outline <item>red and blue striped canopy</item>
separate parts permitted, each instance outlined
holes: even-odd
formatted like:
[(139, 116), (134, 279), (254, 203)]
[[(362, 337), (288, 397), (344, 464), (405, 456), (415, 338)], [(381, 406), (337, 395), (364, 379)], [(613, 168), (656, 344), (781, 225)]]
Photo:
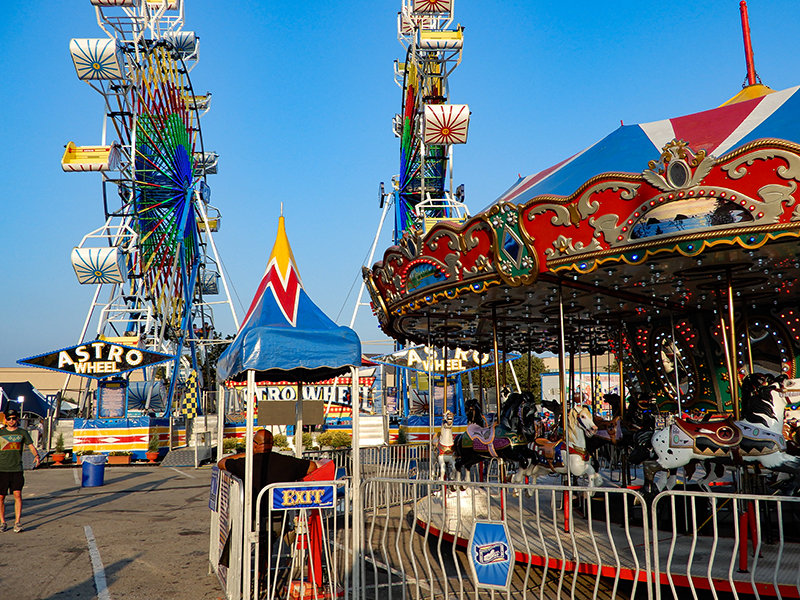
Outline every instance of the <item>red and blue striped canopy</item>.
[(276, 240), (268, 264), (252, 303), (235, 339), (217, 361), (217, 381), (244, 379), (247, 370), (255, 370), (258, 380), (304, 382), (312, 382), (333, 377), (361, 364), (361, 345), (357, 334), (350, 328), (337, 325), (314, 304), (305, 292), (285, 230), (284, 216), (280, 216)]
[(719, 108), (670, 119), (642, 124), (622, 126), (589, 148), (543, 171), (520, 179), (498, 198), (496, 202), (524, 203), (538, 196), (547, 195), (569, 196), (592, 177), (605, 173), (640, 173), (647, 169), (649, 160), (658, 160), (663, 147), (674, 139), (684, 140), (694, 152), (705, 150), (707, 154), (720, 158), (729, 152), (757, 139), (772, 138), (800, 143), (800, 86), (772, 93), (767, 87), (762, 86), (768, 93), (762, 96), (737, 102), (738, 96)]

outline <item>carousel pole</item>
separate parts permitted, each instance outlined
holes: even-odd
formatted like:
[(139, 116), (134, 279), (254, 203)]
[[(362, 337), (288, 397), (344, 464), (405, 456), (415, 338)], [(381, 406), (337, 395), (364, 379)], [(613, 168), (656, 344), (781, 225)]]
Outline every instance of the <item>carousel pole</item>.
[(499, 354), (497, 334), (497, 320), (496, 307), (492, 305), (492, 321), (493, 341), (494, 363), (495, 385), (497, 413), (498, 419), (501, 412), (500, 381), (499, 364)]
[(673, 315), (670, 313), (670, 321), (673, 355), (673, 365), (675, 372), (675, 380), (678, 416), (682, 415), (682, 409), (680, 385), (679, 372), (679, 362), (678, 349), (676, 343)]
[(479, 357), (478, 356), (479, 382), (479, 402), (482, 414), (485, 414), (484, 404), (483, 373), (483, 360), (482, 358), (483, 354), (482, 349), (479, 345), (478, 351)]
[(507, 372), (508, 368), (507, 357), (507, 346), (506, 327), (504, 326), (502, 333), (502, 360), (503, 364), (502, 379), (503, 379), (502, 384), (503, 389), (507, 389), (508, 386), (507, 381)]
[[(617, 359), (618, 363), (619, 383), (618, 387), (619, 403), (619, 409), (620, 421), (624, 421), (625, 413), (625, 406), (624, 383), (623, 377), (624, 373), (623, 358), (623, 335), (622, 322), (620, 321), (619, 325)], [(627, 459), (627, 453), (622, 452), (621, 477), (621, 485), (626, 488), (630, 482)]]
[(571, 484), (571, 477), (569, 461), (569, 439), (567, 423), (567, 408), (564, 371), (566, 359), (565, 330), (565, 325), (563, 303), (563, 289), (562, 284), (560, 281), (558, 290), (559, 294), (559, 390), (562, 407), (562, 426), (565, 445), (565, 458), (564, 463), (566, 468), (568, 484)]
[(728, 304), (728, 314), (730, 333), (730, 348), (731, 372), (732, 376), (731, 383), (731, 392), (736, 420), (739, 420), (740, 406), (739, 408), (738, 379), (736, 345), (733, 292), (732, 291), (732, 277), (730, 268), (726, 268)]
[(597, 400), (596, 395), (596, 387), (595, 383), (597, 380), (597, 357), (592, 352), (593, 347), (590, 342), (589, 349), (590, 377), (591, 405), (592, 417), (596, 416), (596, 404)]
[(445, 322), (444, 335), (444, 346), (443, 350), (444, 366), (443, 402), (443, 408), (442, 415), (444, 420), (444, 415), (447, 411), (449, 409), (448, 404), (447, 390), (448, 390), (448, 334), (446, 323)]
[(739, 420), (738, 409), (738, 403), (734, 401), (735, 397), (734, 392), (734, 385), (733, 381), (735, 377), (733, 362), (731, 361), (730, 348), (728, 337), (727, 319), (724, 317), (725, 312), (722, 300), (722, 293), (720, 288), (716, 288), (717, 311), (719, 315), (723, 354), (728, 375), (730, 387), (730, 392), (732, 408), (735, 420)]
[(624, 385), (623, 376), (624, 376), (623, 353), (623, 335), (622, 322), (620, 322), (620, 326), (618, 338), (618, 359), (619, 379), (619, 383), (620, 411), (620, 416), (621, 420), (624, 420), (625, 410)]
[(528, 392), (532, 393), (531, 369), (532, 357), (532, 343), (530, 335), (530, 331), (528, 331), (528, 359), (527, 372)]
[(751, 340), (749, 332), (749, 317), (747, 309), (747, 305), (746, 300), (743, 304), (742, 309), (744, 324), (747, 351), (748, 353), (748, 360), (749, 374), (752, 374), (754, 372), (753, 367), (753, 362)]

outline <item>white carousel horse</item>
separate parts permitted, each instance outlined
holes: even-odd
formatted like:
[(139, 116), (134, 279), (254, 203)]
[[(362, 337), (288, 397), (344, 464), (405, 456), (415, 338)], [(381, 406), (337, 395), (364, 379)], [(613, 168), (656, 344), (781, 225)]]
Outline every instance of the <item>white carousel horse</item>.
[(454, 419), (454, 414), (448, 410), (443, 416), (437, 444), (437, 448), (440, 478), (443, 481), (447, 480), (448, 469), (452, 468), (453, 472), (457, 475), (457, 471), (455, 466), (454, 441), (452, 430)]
[[(765, 468), (795, 476), (795, 490), (800, 486), (800, 457), (789, 454), (783, 432), (784, 422), (784, 412), (788, 403), (787, 396), (800, 394), (800, 379), (786, 380), (784, 376), (775, 377), (765, 374), (754, 374), (746, 377), (742, 384), (743, 420), (733, 422), (732, 417), (708, 422), (696, 422), (677, 419), (665, 428), (655, 431), (649, 441), (659, 468), (670, 471), (670, 475), (665, 484), (670, 489), (674, 486), (676, 478), (673, 470), (698, 462), (716, 461), (724, 464), (747, 463), (758, 463)], [(718, 477), (718, 470), (707, 468), (707, 474), (700, 482), (701, 488), (710, 492), (709, 483)], [(658, 469), (645, 469), (645, 488), (652, 490), (652, 479)]]
[[(534, 483), (541, 476), (553, 473), (570, 474), (578, 477), (587, 475), (589, 487), (599, 487), (602, 482), (602, 477), (596, 472), (592, 466), (589, 454), (586, 450), (586, 438), (594, 435), (597, 431), (591, 412), (586, 406), (576, 406), (570, 410), (567, 417), (568, 437), (568, 447), (564, 446), (564, 441), (550, 442), (545, 439), (537, 439), (535, 448), (537, 455), (537, 461), (524, 470), (520, 469), (513, 477), (514, 483), (523, 483), (526, 476)], [(566, 453), (570, 471), (563, 461)]]

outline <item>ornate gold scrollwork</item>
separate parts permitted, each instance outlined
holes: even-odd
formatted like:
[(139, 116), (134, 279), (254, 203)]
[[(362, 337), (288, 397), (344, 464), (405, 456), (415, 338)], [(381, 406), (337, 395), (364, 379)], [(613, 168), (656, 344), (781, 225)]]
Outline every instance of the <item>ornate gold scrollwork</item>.
[[(767, 160), (775, 158), (780, 158), (786, 161), (787, 165), (778, 167), (776, 173), (782, 178), (787, 180), (792, 179), (800, 181), (800, 156), (795, 152), (777, 148), (764, 148), (749, 152), (750, 144), (736, 152), (738, 156), (732, 161), (721, 167), (731, 179), (740, 179), (747, 174), (747, 166), (753, 165), (756, 160)], [(765, 142), (783, 143), (777, 140), (763, 140), (758, 142), (759, 146)]]
[(665, 192), (691, 188), (700, 184), (717, 162), (712, 156), (706, 156), (705, 149), (694, 153), (685, 141), (675, 139), (664, 146), (659, 160), (648, 162), (649, 170), (643, 171), (642, 177), (655, 188)]
[(553, 243), (553, 248), (548, 248), (544, 250), (545, 256), (549, 259), (559, 256), (570, 255), (578, 253), (595, 251), (603, 249), (595, 238), (587, 245), (581, 242), (574, 243), (572, 239), (559, 234), (557, 239)]

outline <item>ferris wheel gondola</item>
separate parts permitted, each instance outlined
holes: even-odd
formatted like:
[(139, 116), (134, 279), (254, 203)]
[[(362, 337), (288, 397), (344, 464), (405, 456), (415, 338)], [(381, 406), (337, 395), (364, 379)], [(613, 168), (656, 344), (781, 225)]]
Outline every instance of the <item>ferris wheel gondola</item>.
[[(169, 411), (177, 381), (198, 368), (198, 350), (213, 337), (214, 317), (207, 296), (219, 294), (219, 278), (227, 295), (227, 285), (211, 234), (219, 229), (220, 212), (210, 204), (210, 189), (206, 177), (217, 172), (218, 155), (205, 149), (199, 120), (210, 108), (211, 94), (196, 95), (189, 75), (198, 60), (199, 40), (193, 32), (183, 31), (184, 3), (180, 1), (91, 0), (107, 39), (73, 39), (69, 46), (77, 74), (104, 97), (105, 111), (101, 144), (93, 148), (69, 144), (61, 163), (65, 171), (98, 171), (102, 174), (105, 225), (87, 236), (73, 252), (73, 265), (81, 283), (98, 285), (80, 338), (85, 340), (92, 318), (97, 319), (97, 337), (121, 337), (130, 343), (175, 356), (165, 411)], [(110, 288), (107, 302), (99, 297), (104, 286)], [(119, 205), (107, 190), (116, 185)], [(238, 323), (229, 295), (226, 300), (238, 328)]]

